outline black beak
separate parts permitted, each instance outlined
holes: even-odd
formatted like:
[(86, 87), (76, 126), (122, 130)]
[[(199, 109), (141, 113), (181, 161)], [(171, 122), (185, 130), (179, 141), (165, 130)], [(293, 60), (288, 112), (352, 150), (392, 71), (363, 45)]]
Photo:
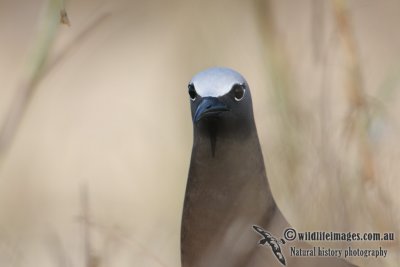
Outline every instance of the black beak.
[(197, 108), (194, 116), (193, 121), (196, 123), (202, 119), (203, 118), (207, 117), (216, 116), (222, 112), (229, 111), (229, 108), (217, 98), (215, 97), (206, 97), (201, 100), (201, 102)]

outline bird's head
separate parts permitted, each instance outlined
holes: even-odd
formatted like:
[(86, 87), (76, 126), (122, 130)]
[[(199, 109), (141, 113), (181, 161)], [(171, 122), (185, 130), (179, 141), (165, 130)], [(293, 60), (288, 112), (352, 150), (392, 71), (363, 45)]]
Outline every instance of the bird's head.
[(242, 131), (250, 128), (254, 123), (251, 96), (248, 84), (241, 74), (229, 68), (214, 67), (205, 70), (195, 75), (188, 85), (188, 91), (191, 104), (191, 110), (193, 123), (195, 127), (205, 128), (217, 124), (226, 130), (230, 132)]

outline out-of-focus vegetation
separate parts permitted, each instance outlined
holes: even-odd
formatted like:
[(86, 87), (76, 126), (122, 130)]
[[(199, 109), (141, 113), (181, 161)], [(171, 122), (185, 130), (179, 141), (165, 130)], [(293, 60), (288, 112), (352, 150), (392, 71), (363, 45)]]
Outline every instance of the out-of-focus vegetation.
[[(186, 84), (192, 75), (205, 67), (221, 65), (236, 69), (246, 77), (252, 90), (256, 118), (270, 183), (277, 202), (292, 225), (304, 230), (395, 232), (400, 235), (399, 166), (400, 155), (399, 134), (399, 85), (400, 35), (398, 31), (400, 2), (396, 1), (315, 0), (301, 1), (278, 0), (230, 1), (160, 1), (50, 0), (18, 1), (0, 0), (0, 31), (3, 39), (0, 46), (0, 195), (0, 266), (179, 266), (179, 240), (180, 216), (191, 148), (191, 124)], [(397, 239), (393, 242), (350, 243), (351, 247), (388, 248), (390, 255), (385, 259), (350, 259), (361, 266), (396, 266), (400, 260), (400, 246)]]

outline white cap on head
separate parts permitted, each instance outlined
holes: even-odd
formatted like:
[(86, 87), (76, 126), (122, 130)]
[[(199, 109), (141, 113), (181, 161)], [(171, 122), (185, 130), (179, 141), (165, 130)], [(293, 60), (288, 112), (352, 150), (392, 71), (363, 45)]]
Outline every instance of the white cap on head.
[(214, 67), (205, 70), (195, 75), (190, 82), (193, 84), (197, 94), (203, 97), (217, 97), (222, 96), (229, 92), (234, 84), (242, 84), (247, 82), (242, 75), (232, 69), (220, 67)]

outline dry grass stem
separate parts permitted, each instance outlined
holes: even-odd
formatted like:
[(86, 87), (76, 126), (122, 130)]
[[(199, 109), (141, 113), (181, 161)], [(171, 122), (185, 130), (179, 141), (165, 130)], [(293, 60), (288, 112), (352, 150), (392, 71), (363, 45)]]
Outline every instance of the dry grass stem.
[(356, 41), (351, 24), (349, 12), (346, 0), (333, 0), (333, 12), (339, 35), (345, 52), (346, 68), (346, 81), (345, 88), (348, 101), (349, 109), (345, 125), (347, 125), (347, 133), (353, 137), (353, 141), (357, 143), (359, 158), (360, 156), (360, 166), (361, 176), (364, 182), (370, 182), (374, 181), (375, 174), (374, 165), (374, 160), (368, 133), (368, 123), (370, 119), (370, 111), (364, 89), (358, 49)]
[(11, 144), (27, 108), (27, 107), (32, 99), (38, 84), (43, 77), (43, 74), (50, 51), (56, 37), (57, 30), (59, 23), (59, 13), (61, 9), (61, 20), (65, 22), (69, 22), (64, 6), (64, 0), (49, 0), (46, 9), (46, 13), (41, 19), (35, 45), (33, 47), (31, 55), (26, 67), (21, 83), (17, 89), (13, 100), (7, 113), (3, 124), (0, 129), (0, 162), (6, 151)]

